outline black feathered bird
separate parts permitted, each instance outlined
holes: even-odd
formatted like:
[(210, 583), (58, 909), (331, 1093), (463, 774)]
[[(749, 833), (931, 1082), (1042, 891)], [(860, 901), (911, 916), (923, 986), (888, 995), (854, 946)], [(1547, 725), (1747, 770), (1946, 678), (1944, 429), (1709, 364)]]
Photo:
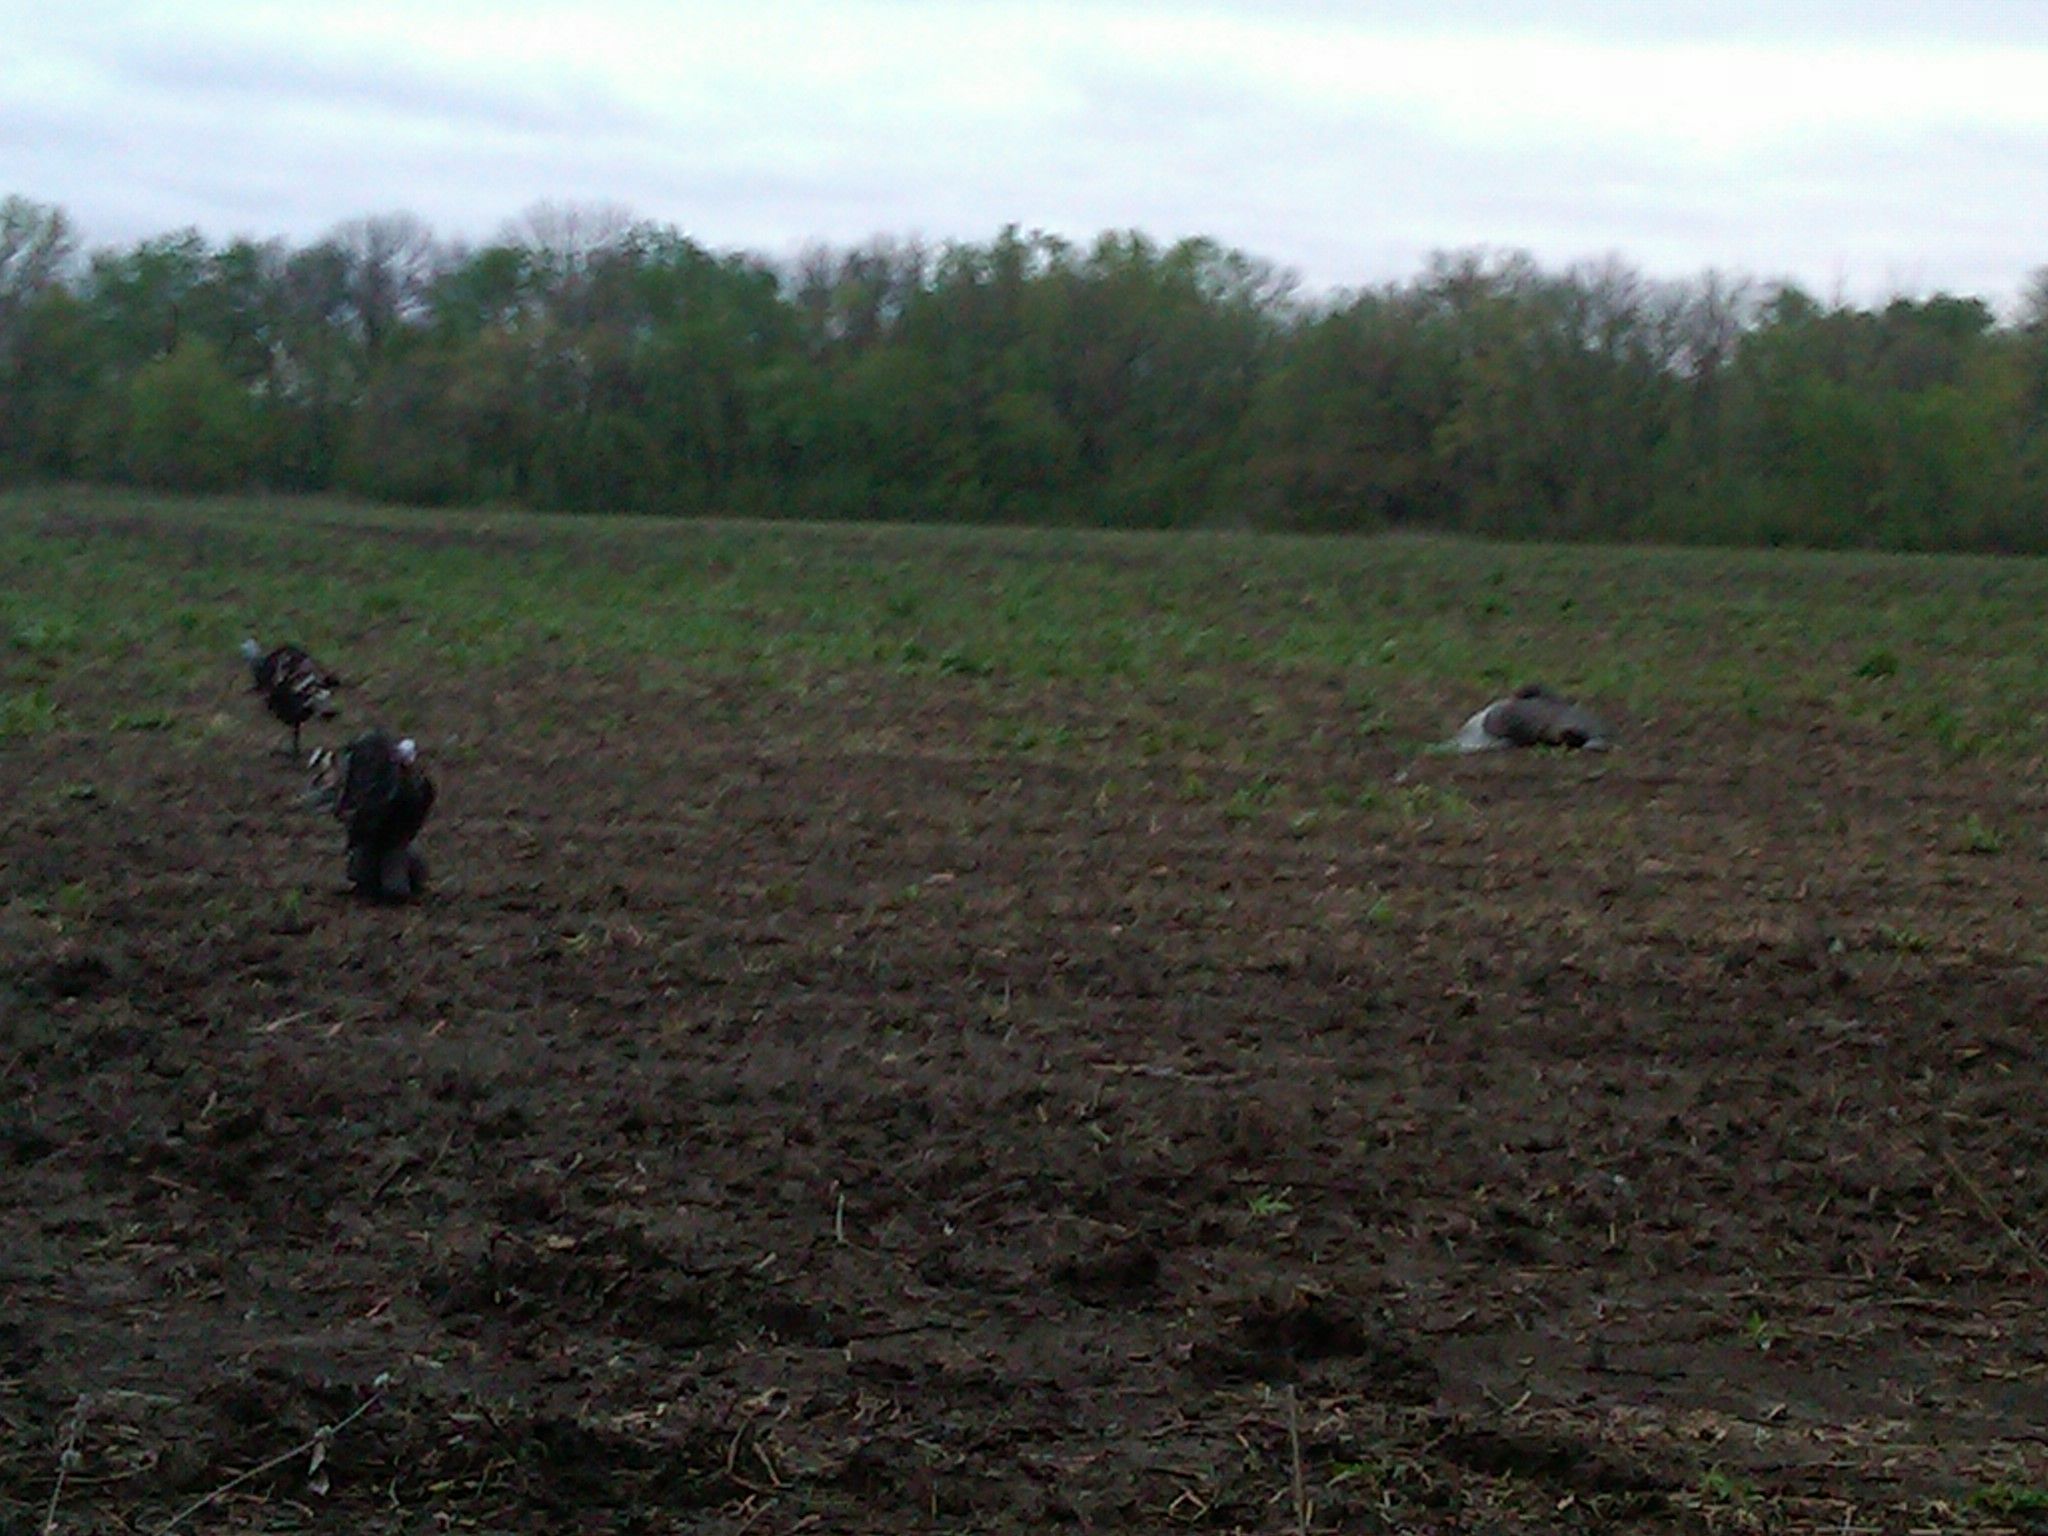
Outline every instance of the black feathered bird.
[(1604, 722), (1583, 707), (1538, 683), (1521, 686), (1511, 696), (1492, 702), (1472, 716), (1449, 745), (1458, 751), (1473, 752), (1515, 747), (1547, 746), (1600, 751), (1610, 748), (1614, 734)]
[(422, 891), (426, 872), (424, 862), (410, 845), (428, 818), (436, 797), (435, 785), (419, 761), (416, 744), (410, 739), (395, 739), (380, 729), (356, 737), (339, 750), (318, 749), (311, 756), (314, 784), (309, 799), (341, 821), (346, 835), (348, 879), (359, 892), (376, 900), (403, 901)]
[(332, 701), (332, 692), (342, 686), (340, 678), (320, 664), (303, 648), (294, 644), (282, 644), (265, 654), (253, 638), (245, 639), (240, 649), (252, 672), (253, 690), (261, 695), (270, 713), (292, 730), (292, 757), (301, 755), (300, 730), (304, 722), (313, 718), (333, 719), (338, 712)]

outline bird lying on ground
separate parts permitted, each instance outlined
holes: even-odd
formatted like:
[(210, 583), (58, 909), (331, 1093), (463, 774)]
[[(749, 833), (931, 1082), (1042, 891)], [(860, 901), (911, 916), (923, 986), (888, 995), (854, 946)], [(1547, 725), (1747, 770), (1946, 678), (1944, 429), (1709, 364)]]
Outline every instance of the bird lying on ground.
[(380, 729), (356, 737), (339, 750), (317, 749), (308, 761), (314, 783), (307, 798), (314, 807), (327, 810), (345, 827), (348, 879), (358, 892), (377, 901), (403, 901), (423, 891), (426, 865), (410, 845), (428, 817), (436, 797), (435, 784), (420, 763), (416, 744), (411, 738), (395, 739)]
[(262, 695), (268, 711), (292, 731), (291, 755), (297, 760), (301, 753), (300, 732), (303, 722), (316, 717), (330, 720), (338, 713), (332, 701), (331, 693), (342, 686), (340, 678), (319, 664), (304, 648), (294, 644), (282, 644), (265, 654), (253, 638), (244, 639), (240, 649), (252, 672), (254, 691)]
[(1527, 684), (1508, 697), (1494, 701), (1470, 717), (1447, 746), (1456, 751), (1469, 753), (1515, 747), (1548, 746), (1599, 751), (1611, 748), (1614, 735), (1605, 723), (1582, 707), (1540, 684)]

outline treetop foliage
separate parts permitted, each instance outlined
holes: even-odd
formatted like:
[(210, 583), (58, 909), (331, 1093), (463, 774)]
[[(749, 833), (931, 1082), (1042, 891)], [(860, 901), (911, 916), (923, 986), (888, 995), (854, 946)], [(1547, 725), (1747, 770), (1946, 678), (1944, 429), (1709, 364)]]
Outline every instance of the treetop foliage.
[(2010, 324), (1972, 296), (1901, 297), (1868, 309), (1722, 274), (1660, 282), (1613, 258), (1548, 272), (1522, 253), (1446, 252), (1407, 282), (1310, 297), (1273, 264), (1200, 238), (1162, 245), (1135, 231), (1108, 231), (1087, 245), (1007, 227), (987, 243), (819, 245), (786, 262), (717, 251), (616, 208), (540, 204), (480, 246), (442, 240), (404, 213), (352, 220), (307, 247), (175, 233), (85, 254), (62, 209), (11, 196), (0, 201), (0, 478), (80, 477), (184, 489), (340, 489), (397, 501), (688, 514), (1247, 526), (1339, 532), (1413, 528), (1508, 536), (2037, 551), (2048, 549), (2048, 267), (2035, 276)]

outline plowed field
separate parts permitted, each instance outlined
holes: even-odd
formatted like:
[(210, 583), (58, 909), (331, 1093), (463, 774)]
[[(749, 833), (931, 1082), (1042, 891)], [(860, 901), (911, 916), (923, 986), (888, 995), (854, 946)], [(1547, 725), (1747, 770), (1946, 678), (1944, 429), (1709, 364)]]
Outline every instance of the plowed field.
[[(17, 498), (0, 510), (10, 556), (0, 793), (0, 1528), (396, 1532), (1986, 1530), (2048, 1510), (2048, 1015), (2039, 698), (2005, 711), (1969, 686), (2042, 638), (1973, 602), (2031, 603), (2034, 568), (1899, 561), (1717, 566), (1713, 556), (1597, 556), (1607, 600), (1556, 601), (1570, 553), (1198, 542), (1194, 574), (1162, 579), (1176, 541), (474, 521)], [(380, 909), (346, 894), (339, 833), (313, 814), (232, 649), (245, 630), (306, 641), (352, 680), (327, 741), (375, 720), (416, 735), (440, 787), (425, 901)], [(1619, 723), (1619, 752), (1450, 757), (1419, 750), (1523, 672), (1574, 688)], [(1045, 592), (1095, 594), (1069, 656), (1017, 606), (1022, 571)], [(1448, 600), (1400, 618), (1360, 597), (1421, 570)], [(1757, 639), (1758, 604), (1785, 606), (1784, 657)], [(1680, 591), (1693, 617), (1630, 650)]]

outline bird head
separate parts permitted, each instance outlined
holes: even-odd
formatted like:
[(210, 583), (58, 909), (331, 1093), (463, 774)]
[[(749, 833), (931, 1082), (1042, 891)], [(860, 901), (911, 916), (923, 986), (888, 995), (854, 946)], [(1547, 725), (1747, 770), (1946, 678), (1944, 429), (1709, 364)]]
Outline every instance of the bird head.
[(404, 738), (397, 742), (393, 750), (396, 760), (408, 766), (416, 761), (418, 754), (417, 742), (411, 738)]

